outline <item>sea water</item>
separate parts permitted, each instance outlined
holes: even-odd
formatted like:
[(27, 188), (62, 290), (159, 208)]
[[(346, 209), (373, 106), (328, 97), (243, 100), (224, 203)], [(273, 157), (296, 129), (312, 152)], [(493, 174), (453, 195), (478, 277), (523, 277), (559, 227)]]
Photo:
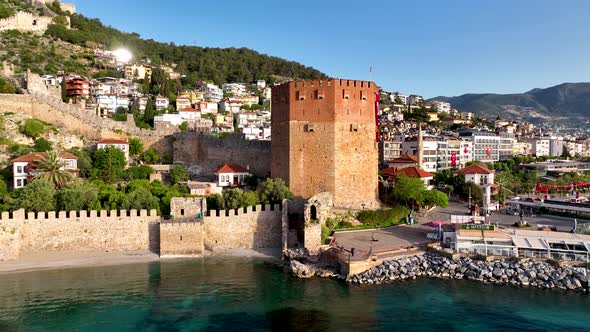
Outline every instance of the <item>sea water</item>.
[(487, 285), (466, 281), (420, 279), (387, 285), (357, 286), (330, 279), (300, 279), (290, 276), (277, 261), (248, 258), (206, 257), (202, 259), (176, 260), (105, 267), (79, 268), (0, 275), (0, 331), (226, 331), (560, 331), (590, 331), (590, 296), (578, 293)]

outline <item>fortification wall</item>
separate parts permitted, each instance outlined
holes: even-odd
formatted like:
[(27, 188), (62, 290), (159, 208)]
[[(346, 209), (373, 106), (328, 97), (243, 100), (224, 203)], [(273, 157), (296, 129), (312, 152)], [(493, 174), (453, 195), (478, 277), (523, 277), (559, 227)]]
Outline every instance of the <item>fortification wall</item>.
[(270, 175), (270, 168), (272, 156), (271, 151), (271, 145), (269, 141), (247, 140), (241, 135), (231, 135), (223, 138), (219, 138), (190, 131), (179, 133), (173, 138), (173, 156), (174, 162), (184, 164), (192, 174), (199, 175), (211, 175), (213, 170), (220, 165), (227, 163), (234, 163), (239, 164), (245, 167), (249, 166), (252, 173), (260, 177), (264, 177)]
[(195, 256), (202, 255), (204, 251), (204, 241), (203, 222), (162, 222), (160, 225), (160, 256), (173, 256), (177, 255), (190, 256)]
[(13, 213), (3, 212), (0, 218), (0, 260), (16, 259), (23, 253), (50, 251), (133, 251), (148, 250), (154, 246), (150, 242), (150, 233), (155, 229), (149, 225), (157, 223), (160, 219), (155, 210), (147, 211), (148, 210), (95, 211), (65, 212), (29, 213), (25, 214), (23, 209)]
[[(47, 29), (49, 24), (51, 24), (53, 18), (46, 16), (37, 16), (27, 12), (20, 11), (11, 17), (3, 19), (0, 19), (0, 31), (9, 30), (16, 30), (25, 32), (44, 33)], [(67, 27), (69, 28), (69, 17)]]
[(97, 140), (103, 138), (123, 138), (130, 136), (141, 138), (146, 147), (152, 147), (162, 154), (172, 155), (171, 135), (178, 130), (157, 130), (141, 129), (136, 127), (130, 115), (127, 122), (120, 122), (98, 116), (94, 112), (82, 109), (77, 105), (64, 103), (43, 93), (36, 93), (23, 95), (15, 94), (0, 94), (0, 112), (11, 112), (25, 114), (64, 129), (71, 133)]
[(260, 205), (233, 210), (221, 211), (209, 211), (212, 215), (205, 215), (203, 227), (206, 235), (204, 238), (204, 247), (209, 250), (236, 248), (244, 248), (248, 249), (257, 248), (281, 248), (283, 235), (282, 226), (283, 212), (281, 204), (277, 204), (273, 206), (269, 205), (262, 206)]

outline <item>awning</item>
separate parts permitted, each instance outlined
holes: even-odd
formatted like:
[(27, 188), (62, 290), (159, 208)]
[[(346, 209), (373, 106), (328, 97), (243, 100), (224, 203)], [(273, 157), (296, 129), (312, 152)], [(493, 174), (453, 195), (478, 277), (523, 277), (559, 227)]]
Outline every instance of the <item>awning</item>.
[(527, 237), (513, 236), (512, 239), (514, 243), (518, 248), (533, 249), (541, 249), (545, 250), (549, 249), (548, 245), (545, 242), (545, 241), (539, 238), (531, 237)]

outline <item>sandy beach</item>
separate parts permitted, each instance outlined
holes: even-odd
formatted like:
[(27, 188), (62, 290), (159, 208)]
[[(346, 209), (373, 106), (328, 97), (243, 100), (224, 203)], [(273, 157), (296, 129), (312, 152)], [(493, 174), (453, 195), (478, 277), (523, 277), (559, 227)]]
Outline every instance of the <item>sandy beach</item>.
[(25, 272), (32, 271), (95, 266), (105, 266), (126, 264), (150, 262), (151, 261), (156, 261), (160, 259), (158, 255), (147, 251), (117, 252), (71, 252), (52, 252), (32, 253), (21, 256), (19, 260), (0, 261), (0, 274)]
[[(15, 273), (19, 273), (32, 271), (86, 267), (107, 266), (149, 262), (163, 260), (179, 258), (186, 258), (186, 256), (161, 257), (157, 254), (147, 251), (113, 252), (80, 252), (67, 251), (63, 252), (47, 252), (31, 253), (21, 256), (19, 260), (0, 261), (0, 274)], [(196, 258), (211, 256), (223, 256), (246, 257), (280, 259), (281, 255), (281, 250), (277, 248), (247, 249), (241, 249), (229, 249), (213, 251), (208, 251), (202, 256)]]

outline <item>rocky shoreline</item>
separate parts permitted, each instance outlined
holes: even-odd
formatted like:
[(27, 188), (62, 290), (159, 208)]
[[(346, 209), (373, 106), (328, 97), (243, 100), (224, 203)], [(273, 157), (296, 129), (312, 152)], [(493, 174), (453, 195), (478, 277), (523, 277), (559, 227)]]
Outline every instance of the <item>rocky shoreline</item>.
[(455, 260), (433, 253), (428, 253), (424, 255), (387, 261), (364, 272), (347, 278), (337, 272), (333, 265), (326, 264), (325, 260), (318, 260), (314, 261), (300, 256), (291, 258), (290, 269), (293, 274), (301, 278), (320, 277), (330, 277), (344, 280), (351, 284), (384, 284), (425, 277), (448, 279), (459, 279), (476, 281), (488, 284), (505, 285), (524, 287), (534, 287), (542, 289), (554, 289), (584, 292), (589, 292), (588, 276), (584, 267), (576, 267), (572, 266), (560, 267), (545, 261), (509, 259), (503, 259), (488, 261), (464, 257)]

